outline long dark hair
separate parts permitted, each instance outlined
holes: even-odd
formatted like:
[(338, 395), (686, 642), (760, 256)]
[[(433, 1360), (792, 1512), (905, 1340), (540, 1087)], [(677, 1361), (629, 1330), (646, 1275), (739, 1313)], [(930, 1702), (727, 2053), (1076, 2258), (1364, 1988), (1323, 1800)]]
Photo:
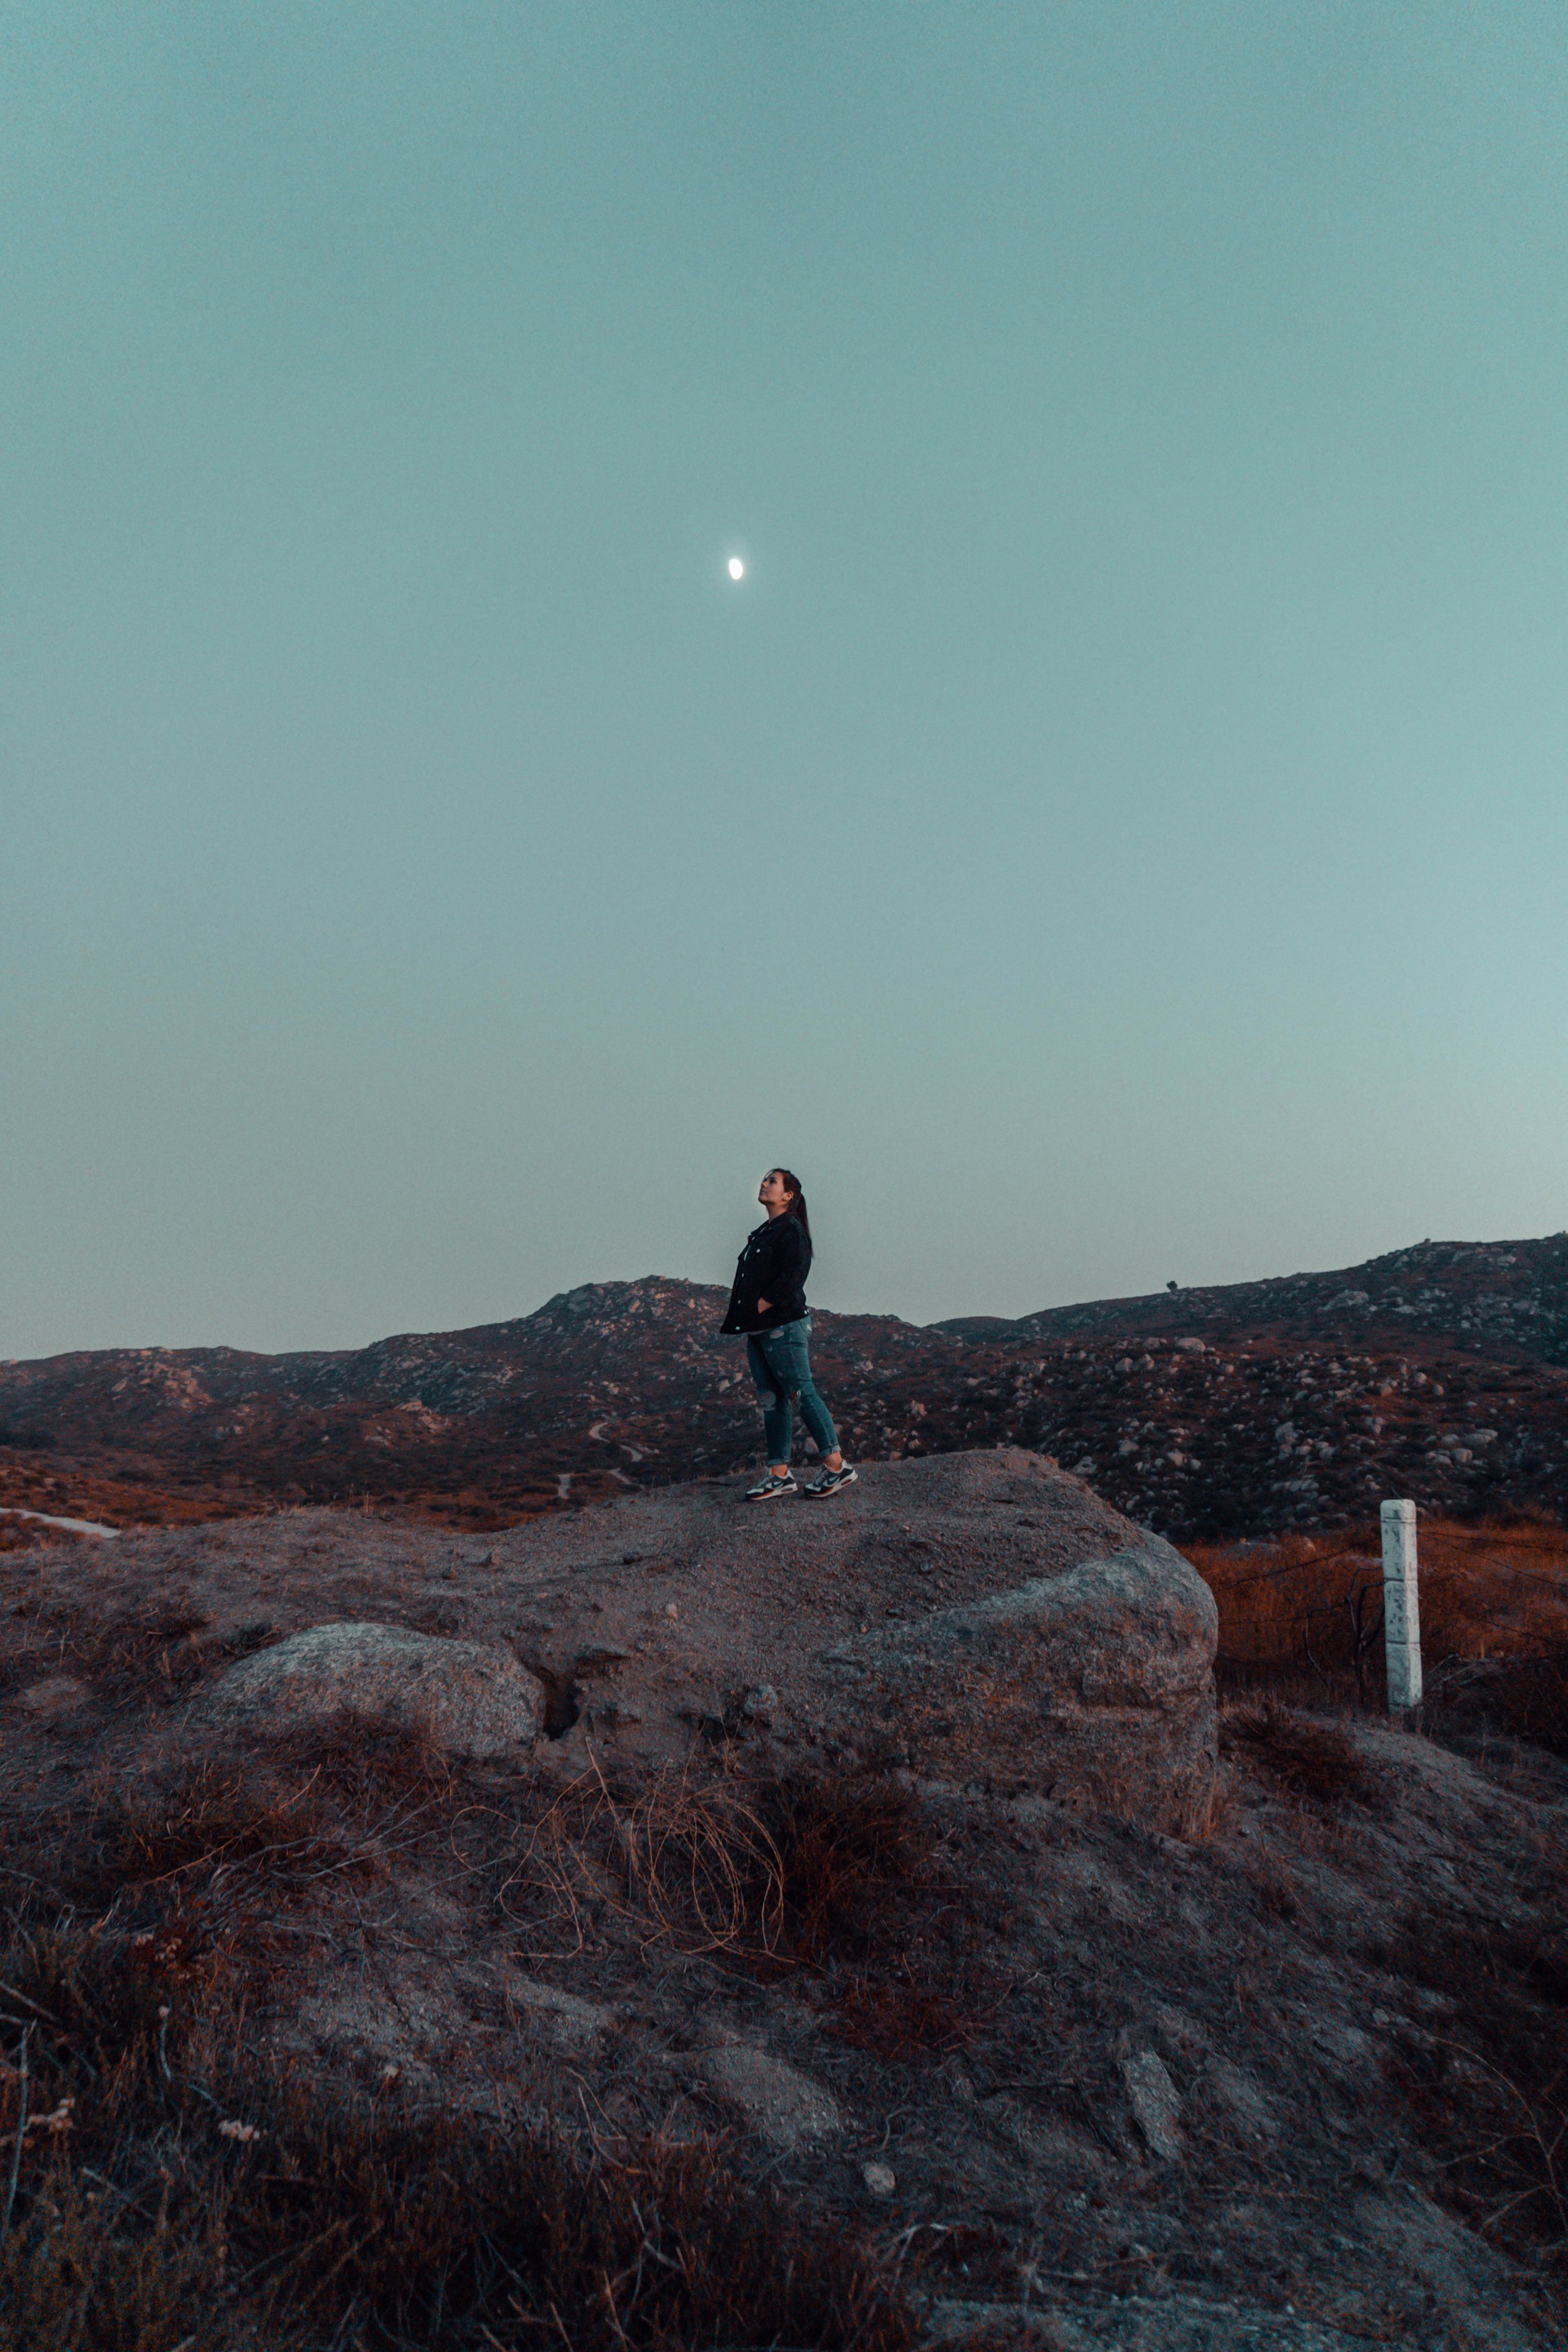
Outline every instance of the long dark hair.
[(809, 1242), (811, 1235), (805, 1197), (799, 1180), (791, 1171), (782, 1167), (776, 1167), (771, 1171), (780, 1177), (792, 1195), (785, 1213), (797, 1219)]

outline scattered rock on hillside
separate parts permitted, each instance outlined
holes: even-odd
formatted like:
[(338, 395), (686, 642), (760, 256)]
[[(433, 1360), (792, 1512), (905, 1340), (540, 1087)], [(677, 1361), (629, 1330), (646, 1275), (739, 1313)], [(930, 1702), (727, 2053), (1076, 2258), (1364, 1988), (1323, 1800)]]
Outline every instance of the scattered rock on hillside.
[[(1228, 1756), (1229, 1797), (1190, 1843), (973, 1771), (983, 1744), (931, 1732), (940, 1771), (902, 1769), (826, 1656), (938, 1658), (939, 1619), (987, 1626), (987, 1602), (1098, 1570), (1142, 1540), (1082, 1486), (1016, 1452), (873, 1468), (834, 1503), (751, 1509), (718, 1483), (470, 1541), (432, 1526), (320, 1509), (0, 1557), (0, 1843), (13, 1906), (89, 1951), (130, 2023), (168, 2002), (171, 2071), (199, 2089), (212, 2045), (190, 1971), (215, 1946), (245, 1988), (260, 2104), (277, 2075), (338, 2107), (369, 2101), (409, 2127), (547, 2130), (636, 2185), (643, 2151), (718, 2144), (738, 2179), (779, 2184), (809, 2226), (879, 2239), (927, 2305), (928, 2344), (1160, 2352), (1561, 2352), (1553, 2179), (1519, 2127), (1521, 2082), (1551, 2137), (1563, 2118), (1552, 2082), (1562, 2022), (1549, 1965), (1563, 1916), (1568, 1767), (1516, 1738), (1477, 1741), (1477, 1761), (1373, 1717), (1320, 1723), (1387, 1787), (1381, 1809), (1298, 1796), (1245, 1739)], [(193, 1673), (209, 1692), (265, 1622), (278, 1658), (327, 1630), (405, 1643), (416, 1624), (445, 1682), (466, 1652), (517, 1651), (552, 1699), (545, 1733), (482, 1791), (437, 1773), (415, 1793), (395, 1742), (366, 1742), (363, 1772), (301, 1774), (294, 1756), (231, 1747), (232, 1711), (183, 1712)], [(776, 1952), (679, 1900), (700, 1842), (751, 1878), (746, 1809), (777, 1835), (794, 1893)], [(868, 1859), (809, 1947), (788, 1929), (817, 1895), (824, 1829)], [(172, 2153), (157, 2074), (114, 2160), (133, 2184)], [(85, 2159), (93, 2093), (81, 2082), (74, 2138), (29, 2135), (21, 2194)], [(1170, 2081), (1181, 2160), (1157, 2162), (1133, 2098), (1153, 2051)], [(101, 1689), (59, 1717), (15, 1697), (77, 1661)], [(669, 1838), (664, 1879), (626, 1868), (626, 1808)], [(30, 2045), (42, 2117), (73, 2054), (40, 2025)], [(192, 2104), (185, 2179), (218, 2119)], [(292, 1856), (273, 1843), (280, 1800), (301, 1833)], [(332, 1852), (384, 1858), (384, 1871), (330, 1868)], [(125, 1874), (106, 1913), (105, 1864)], [(1161, 1712), (1151, 1685), (1133, 1720)]]
[(1122, 2062), (1122, 2073), (1133, 2117), (1152, 2156), (1163, 2163), (1177, 2162), (1182, 2153), (1179, 2094), (1166, 2066), (1155, 2053), (1146, 2049), (1136, 2052)]
[[(1568, 1234), (1498, 1244), (1424, 1244), (1350, 1269), (917, 1327), (892, 1318), (816, 1313), (813, 1355), (845, 1445), (857, 1462), (1004, 1444), (1025, 1444), (1081, 1468), (1121, 1510), (1178, 1539), (1354, 1521), (1388, 1495), (1411, 1496), (1426, 1509), (1561, 1512), (1568, 1492)], [(96, 1351), (0, 1366), (0, 1505), (128, 1524), (224, 1517), (263, 1501), (351, 1498), (428, 1509), (477, 1532), (516, 1517), (756, 1461), (762, 1433), (738, 1343), (721, 1335), (723, 1290), (654, 1277), (580, 1286), (521, 1319), (458, 1332), (404, 1335), (357, 1351), (261, 1357), (227, 1349)], [(0, 1542), (59, 1540), (61, 1529), (12, 1519)], [(1299, 1433), (1284, 1455), (1273, 1432), (1289, 1417)]]
[(691, 2075), (742, 2117), (751, 2131), (780, 2153), (793, 2153), (841, 2129), (843, 2119), (836, 2102), (821, 2086), (762, 2049), (735, 2042), (704, 2052), (692, 2062)]
[[(694, 1482), (517, 1526), (496, 1538), (483, 1564), (453, 1558), (449, 1538), (351, 1513), (294, 1514), (196, 1533), (127, 1533), (108, 1565), (83, 1552), (79, 1570), (103, 1600), (176, 1589), (210, 1655), (248, 1633), (263, 1591), (274, 1643), (226, 1667), (197, 1702), (207, 1721), (245, 1721), (265, 1733), (342, 1715), (389, 1718), (467, 1756), (503, 1758), (524, 1750), (563, 1783), (597, 1769), (674, 1769), (721, 1748), (793, 1769), (894, 1765), (924, 1780), (1100, 1803), (1155, 1828), (1184, 1834), (1205, 1819), (1216, 1762), (1213, 1678), (1217, 1621), (1210, 1591), (1183, 1558), (1035, 1453), (1006, 1448), (864, 1467), (858, 1485), (829, 1501), (747, 1507), (740, 1482)], [(390, 1615), (435, 1621), (439, 1632), (356, 1619), (372, 1591)]]
[(50, 1721), (75, 1711), (89, 1702), (91, 1696), (90, 1686), (79, 1678), (67, 1675), (56, 1675), (30, 1684), (15, 1693), (14, 1704), (38, 1720)]
[(451, 1752), (475, 1759), (514, 1757), (538, 1737), (544, 1724), (546, 1695), (542, 1683), (500, 1645), (443, 1638), (378, 1623), (332, 1622), (310, 1627), (229, 1667), (206, 1696), (202, 1712), (213, 1717), (233, 1717), (264, 1731), (281, 1731), (344, 1716), (374, 1717), (418, 1733)]
[(614, 2010), (536, 1979), (514, 1976), (505, 1986), (504, 2002), (509, 2016), (561, 2055), (580, 2055), (596, 2050), (616, 2021)]

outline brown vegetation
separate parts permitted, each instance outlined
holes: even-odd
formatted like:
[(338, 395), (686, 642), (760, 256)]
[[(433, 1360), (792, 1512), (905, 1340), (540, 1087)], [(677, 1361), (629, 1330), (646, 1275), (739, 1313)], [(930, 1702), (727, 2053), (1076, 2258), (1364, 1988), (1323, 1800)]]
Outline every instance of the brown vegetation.
[[(1492, 1918), (1457, 1921), (1413, 1907), (1395, 1935), (1372, 1939), (1366, 1958), (1436, 2021), (1436, 2032), (1410, 2021), (1396, 2031), (1384, 2070), (1439, 2162), (1446, 2202), (1483, 2234), (1514, 2250), (1546, 2250), (1558, 2259), (1568, 2238), (1568, 1948), (1560, 1931), (1508, 1927)], [(1384, 1704), (1380, 1555), (1375, 1527), (1334, 1544), (1296, 1537), (1270, 1546), (1190, 1547), (1187, 1553), (1214, 1591), (1220, 1613), (1218, 1675), (1234, 1697), (1222, 1715), (1222, 1745), (1232, 1757), (1288, 1794), (1322, 1805), (1382, 1803), (1388, 1787), (1343, 1728), (1298, 1713), (1279, 1694), (1352, 1711)], [(1458, 1747), (1487, 1753), (1499, 1738), (1568, 1754), (1568, 1532), (1540, 1521), (1484, 1529), (1423, 1518), (1418, 1536), (1426, 1728)], [(1289, 1917), (1294, 1898), (1277, 1872), (1258, 1880), (1262, 1907)]]
[[(1427, 1244), (1337, 1273), (918, 1328), (889, 1317), (816, 1315), (816, 1367), (852, 1458), (876, 1461), (1007, 1444), (1052, 1454), (1132, 1518), (1181, 1540), (1351, 1524), (1383, 1495), (1404, 1494), (1458, 1520), (1568, 1507), (1568, 1237), (1492, 1245)], [(447, 1334), (405, 1335), (341, 1355), (250, 1356), (226, 1349), (100, 1351), (0, 1367), (0, 1499), (128, 1527), (312, 1502), (367, 1506), (479, 1535), (563, 1507), (750, 1465), (761, 1433), (735, 1342), (720, 1335), (723, 1292), (651, 1276), (579, 1287), (519, 1320)]]
[(754, 1962), (829, 1955), (835, 1927), (862, 1913), (913, 1841), (898, 1792), (745, 1783), (720, 1760), (699, 1776), (655, 1776), (637, 1789), (468, 1780), (409, 1736), (366, 1725), (303, 1736), (268, 1755), (208, 1759), (84, 1806), (55, 1865), (58, 1901), (91, 1906), (92, 1926), (33, 1896), (0, 1935), (0, 2141), (16, 2161), (0, 2253), (0, 2352), (197, 2352), (353, 2343), (364, 2347), (521, 2347), (542, 2331), (583, 2348), (763, 2343), (903, 2352), (918, 2334), (910, 2308), (867, 2246), (837, 2227), (808, 2226), (706, 2142), (618, 2137), (611, 2154), (544, 2129), (402, 2110), (395, 2089), (357, 2103), (307, 2094), (266, 2059), (247, 2019), (279, 1994), (317, 1900), (380, 1875), (410, 1849), (487, 1868), (498, 1905), (536, 1946), (584, 1936), (608, 1907), (647, 1941)]
[(217, 1642), (202, 1643), (207, 1618), (151, 1600), (110, 1615), (76, 1602), (42, 1603), (15, 1613), (0, 1633), (0, 1692), (45, 1675), (68, 1675), (91, 1685), (97, 1703), (107, 1707), (142, 1707), (175, 1699), (188, 1692), (206, 1670), (243, 1654), (267, 1635), (266, 1626), (248, 1627)]
[[(50, 1517), (71, 1517), (119, 1528), (185, 1525), (253, 1513), (258, 1504), (225, 1492), (219, 1477), (208, 1479), (198, 1493), (181, 1492), (145, 1481), (128, 1472), (103, 1475), (82, 1465), (52, 1465), (46, 1455), (16, 1456), (8, 1461), (0, 1454), (0, 1549), (14, 1549), (59, 1539), (63, 1532), (46, 1524)], [(5, 1515), (27, 1511), (45, 1515), (45, 1521)]]
[(1407, 2028), (1397, 2039), (1386, 2067), (1432, 2147), (1441, 2151), (1447, 2200), (1477, 2229), (1518, 2251), (1547, 2246), (1560, 2260), (1568, 2233), (1568, 1939), (1536, 1928), (1509, 1931), (1491, 1922), (1458, 1926), (1413, 1910), (1397, 1937), (1373, 1945), (1370, 1956), (1394, 1978), (1437, 1999), (1443, 2030), (1434, 2032)]
[[(1515, 1735), (1568, 1753), (1568, 1530), (1542, 1520), (1484, 1528), (1422, 1517), (1418, 1537), (1422, 1637), (1429, 1717), (1482, 1713)], [(1373, 1523), (1331, 1540), (1293, 1535), (1268, 1544), (1185, 1546), (1185, 1554), (1212, 1588), (1219, 1612), (1218, 1674), (1222, 1690), (1236, 1695), (1264, 1691), (1321, 1706), (1325, 1699), (1384, 1705), (1381, 1538)]]
[(22, 1916), (0, 1943), (1, 2004), (13, 2061), (0, 2067), (0, 2131), (15, 2152), (0, 2231), (0, 2347), (6, 2352), (273, 2351), (328, 2342), (374, 2347), (513, 2347), (552, 2339), (594, 2349), (777, 2343), (867, 2352), (908, 2352), (919, 2334), (912, 2314), (865, 2245), (819, 2222), (808, 2231), (775, 2194), (744, 2185), (714, 2148), (649, 2141), (605, 2159), (548, 2133), (401, 2113), (394, 2097), (329, 2106), (271, 2075), (246, 2053), (242, 1973), (233, 1968), (197, 1979), (163, 1976), (132, 1943), (81, 1927), (47, 1927)]
[(784, 1972), (862, 1963), (903, 1942), (909, 1913), (934, 1892), (935, 1834), (910, 1793), (874, 1769), (830, 1775), (758, 1773), (722, 1755), (705, 1763), (610, 1779), (598, 1767), (530, 1808), (515, 1798), (504, 1813), (477, 1803), (464, 1816), (471, 1833), (482, 1817), (491, 1822), (496, 1907), (540, 1958), (579, 1950), (594, 1920), (610, 1912), (631, 1923), (644, 1946), (663, 1942), (687, 1957), (714, 1956), (767, 1981)]
[(1383, 1781), (1342, 1728), (1298, 1714), (1267, 1696), (1260, 1704), (1233, 1706), (1222, 1718), (1222, 1746), (1233, 1752), (1242, 1749), (1283, 1792), (1329, 1805), (1348, 1801), (1364, 1805), (1375, 1803), (1383, 1791)]
[(816, 1778), (802, 1775), (773, 1781), (763, 1801), (780, 1867), (779, 1943), (801, 1963), (818, 1963), (831, 1951), (862, 1953), (872, 1943), (889, 1940), (900, 1902), (931, 1889), (935, 1842), (931, 1826), (908, 1791), (883, 1773), (868, 1770)]
[[(1467, 1753), (1458, 1703), (1546, 1709), (1568, 1565), (1557, 1530), (1422, 1524), (1432, 1739), (1395, 1737), (1379, 1723), (1381, 1637), (1366, 1643), (1358, 1694), (1348, 1583), (1380, 1581), (1374, 1534), (1197, 1554), (1222, 1612), (1224, 1798), (1208, 1837), (1177, 1842), (1111, 1807), (910, 1779), (876, 1745), (826, 1770), (756, 1735), (720, 1687), (680, 1768), (640, 1769), (573, 1736), (518, 1767), (464, 1765), (406, 1731), (350, 1717), (252, 1747), (167, 1706), (279, 1601), (258, 1579), (220, 1622), (195, 1577), (131, 1575), (132, 1544), (92, 1553), (102, 1586), (16, 1564), (0, 1854), (0, 2352), (493, 2352), (496, 2346), (912, 2347), (934, 2295), (1060, 2304), (1069, 2340), (1113, 2332), (1128, 2292), (1196, 2299), (1215, 2328), (1236, 2297), (1310, 2315), (1362, 2340), (1463, 2347), (1563, 2341), (1568, 2032), (1561, 1769), (1507, 1738)], [(843, 2130), (786, 2157), (715, 2088), (714, 2052), (753, 2053), (833, 2103)], [(449, 1608), (493, 1570), (458, 1543), (428, 1548), (389, 1606)], [(1157, 2053), (1180, 2100), (1181, 2158), (1158, 2161), (1129, 2102), (1127, 2065)], [(90, 1693), (54, 1717), (21, 1696), (40, 1677), (78, 1675)], [(320, 1596), (323, 1559), (310, 1549), (296, 1572)], [(891, 2193), (862, 2181), (872, 2157), (897, 2176)], [(1529, 2310), (1531, 2334), (1506, 2336), (1501, 2314)], [(1426, 2230), (1419, 2264), (1394, 2232)]]

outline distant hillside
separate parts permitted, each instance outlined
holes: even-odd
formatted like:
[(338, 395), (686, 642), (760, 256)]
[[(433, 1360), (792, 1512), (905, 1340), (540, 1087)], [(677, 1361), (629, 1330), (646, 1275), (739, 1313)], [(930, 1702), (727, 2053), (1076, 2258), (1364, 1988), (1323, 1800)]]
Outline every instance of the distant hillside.
[(1425, 1242), (1347, 1269), (1191, 1289), (1173, 1286), (1152, 1296), (1095, 1301), (1039, 1311), (1017, 1319), (955, 1318), (935, 1327), (969, 1340), (1133, 1332), (1220, 1339), (1250, 1333), (1349, 1340), (1381, 1333), (1399, 1341), (1418, 1335), (1458, 1339), (1485, 1353), (1528, 1354), (1553, 1363), (1568, 1363), (1568, 1232), (1542, 1239), (1489, 1244)]
[[(849, 1451), (866, 1459), (1010, 1442), (1054, 1454), (1131, 1516), (1178, 1537), (1342, 1522), (1394, 1491), (1453, 1514), (1568, 1507), (1568, 1236), (1491, 1244), (1423, 1244), (1352, 1269), (921, 1327), (889, 1318), (816, 1313), (816, 1361)], [(0, 1366), (0, 1503), (67, 1515), (79, 1487), (102, 1519), (106, 1478), (125, 1486), (128, 1519), (293, 1500), (374, 1500), (479, 1526), (636, 1486), (733, 1469), (755, 1459), (759, 1422), (740, 1344), (719, 1337), (723, 1291), (651, 1276), (578, 1287), (523, 1318), (453, 1333), (400, 1336), (355, 1350), (258, 1355), (228, 1349), (100, 1350)]]

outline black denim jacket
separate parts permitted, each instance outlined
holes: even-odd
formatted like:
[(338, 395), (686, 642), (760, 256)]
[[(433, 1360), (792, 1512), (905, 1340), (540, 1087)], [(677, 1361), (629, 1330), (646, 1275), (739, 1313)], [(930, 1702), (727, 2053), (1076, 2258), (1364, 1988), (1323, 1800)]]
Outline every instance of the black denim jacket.
[[(728, 1312), (721, 1329), (725, 1334), (752, 1333), (801, 1318), (806, 1312), (804, 1286), (813, 1255), (811, 1241), (796, 1217), (789, 1213), (768, 1220), (751, 1234), (739, 1258)], [(765, 1312), (759, 1311), (758, 1301), (765, 1297), (769, 1303)]]

